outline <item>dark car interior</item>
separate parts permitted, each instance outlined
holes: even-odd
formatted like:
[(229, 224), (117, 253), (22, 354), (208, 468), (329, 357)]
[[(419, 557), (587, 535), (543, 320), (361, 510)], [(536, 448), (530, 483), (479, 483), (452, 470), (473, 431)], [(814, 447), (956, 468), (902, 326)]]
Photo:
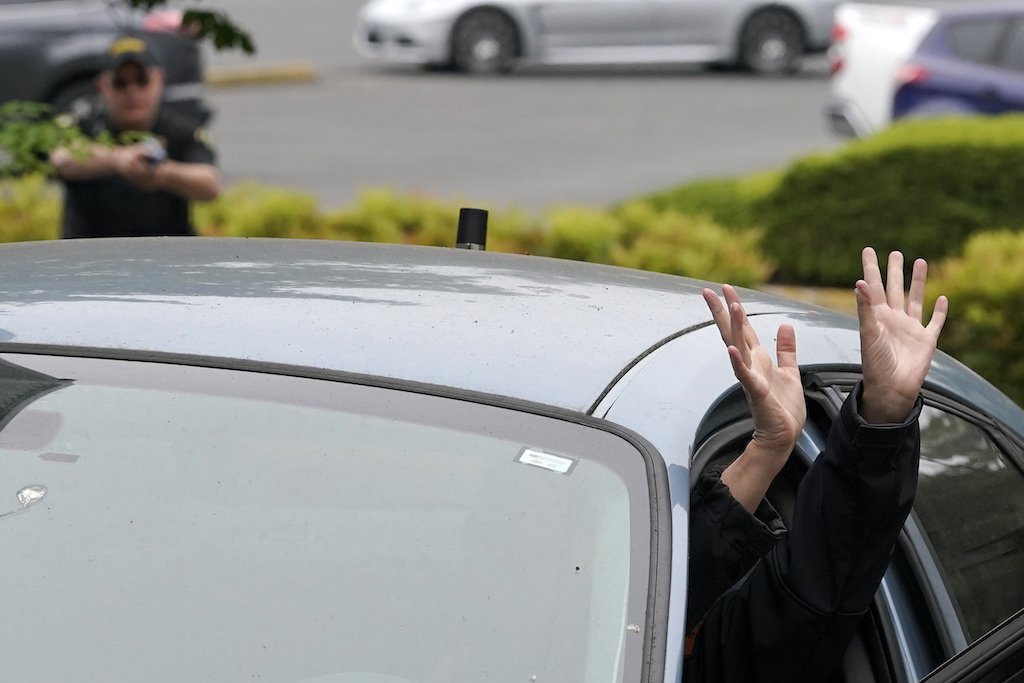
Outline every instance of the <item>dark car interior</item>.
[[(945, 581), (931, 557), (922, 557), (921, 546), (924, 540), (916, 514), (912, 514), (902, 534), (884, 583), (845, 656), (841, 667), (831, 683), (914, 683), (959, 650), (947, 635), (940, 633), (935, 615), (943, 612), (928, 581)], [(815, 375), (805, 375), (808, 415), (804, 438), (799, 441), (793, 455), (771, 486), (766, 497), (787, 524), (791, 526), (797, 488), (816, 454), (816, 444), (821, 444), (846, 394), (859, 377), (852, 373), (823, 380)], [(739, 456), (752, 434), (753, 426), (742, 391), (738, 389), (723, 398), (705, 417), (698, 433), (692, 465), (691, 485), (697, 481), (698, 475), (715, 466), (726, 465)]]

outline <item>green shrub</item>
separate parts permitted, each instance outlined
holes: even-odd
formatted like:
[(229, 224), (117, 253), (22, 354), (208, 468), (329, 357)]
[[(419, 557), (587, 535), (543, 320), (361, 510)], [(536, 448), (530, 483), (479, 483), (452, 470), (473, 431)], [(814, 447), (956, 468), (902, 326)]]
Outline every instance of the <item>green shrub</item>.
[(613, 248), (611, 263), (623, 266), (729, 283), (739, 286), (752, 287), (763, 283), (771, 273), (771, 266), (759, 255), (760, 232), (756, 229), (740, 230), (723, 228), (707, 216), (682, 214), (674, 211), (657, 212), (648, 204), (638, 202), (619, 207), (617, 214), (622, 224), (620, 243)]
[[(749, 286), (761, 284), (771, 269), (759, 255), (757, 231), (728, 231), (706, 216), (691, 216), (672, 211), (659, 211), (651, 202), (637, 200), (611, 211), (584, 207), (564, 207), (550, 210), (543, 221), (520, 210), (490, 211), (488, 229), (488, 250), (526, 253), (646, 269)], [(215, 201), (193, 205), (193, 221), (199, 234), (209, 236), (335, 239), (443, 246), (454, 246), (460, 204), (386, 189), (364, 190), (352, 206), (326, 213), (319, 210), (315, 196), (298, 191), (266, 187), (252, 181), (232, 186)], [(57, 238), (60, 210), (59, 191), (38, 175), (0, 184), (0, 241)]]
[(267, 187), (251, 181), (237, 184), (221, 194), (217, 199), (206, 203), (194, 203), (192, 210), (193, 222), (199, 234), (209, 236), (242, 237), (317, 237), (320, 231), (321, 216), (314, 196), (297, 191)]
[(928, 287), (929, 300), (927, 310), (932, 310), (936, 296), (943, 294), (950, 299), (950, 312), (940, 339), (941, 348), (957, 358), (993, 383), (1018, 403), (1024, 405), (1024, 233), (1005, 230), (978, 234), (967, 240), (962, 256), (949, 259), (933, 270)]
[(773, 171), (736, 178), (724, 178), (701, 180), (639, 198), (657, 211), (674, 211), (681, 214), (706, 214), (723, 227), (745, 229), (759, 225), (758, 207), (777, 187), (781, 174)]
[(488, 249), (508, 253), (534, 254), (539, 255), (544, 253), (546, 234), (540, 221), (519, 208), (496, 213), (490, 213), (488, 227)]
[[(460, 206), (466, 205), (452, 202), (445, 203), (428, 197), (411, 193), (399, 194), (388, 188), (362, 191), (354, 205), (328, 214), (324, 218), (325, 227), (322, 238), (414, 244), (433, 246), (454, 246)], [(543, 240), (538, 222), (520, 210), (500, 211), (490, 210), (488, 225), (488, 250), (536, 254)]]
[(31, 175), (13, 179), (0, 180), (0, 242), (11, 242), (54, 239), (58, 237), (60, 232), (61, 202), (60, 190), (56, 184), (47, 182), (43, 175)]
[(782, 176), (775, 190), (755, 207), (765, 228), (763, 247), (767, 256), (776, 262), (778, 281), (849, 287), (860, 276), (859, 249), (872, 244), (881, 254), (897, 248), (910, 258), (922, 257), (935, 262), (949, 255), (956, 255), (970, 234), (994, 225), (1024, 226), (1024, 115), (988, 118), (960, 118), (902, 122), (869, 139), (857, 141), (832, 154), (808, 157), (793, 164)]
[(559, 258), (600, 263), (610, 263), (612, 249), (618, 244), (622, 231), (622, 223), (606, 211), (600, 209), (579, 207), (565, 207), (548, 210), (548, 228), (540, 254)]
[(764, 283), (772, 268), (760, 257), (758, 249), (759, 235), (756, 230), (738, 231), (723, 228), (706, 215), (687, 215), (671, 211), (659, 211), (648, 201), (638, 200), (620, 206), (611, 212), (581, 207), (566, 207), (549, 211), (546, 239), (536, 253), (562, 258), (608, 264), (731, 283), (749, 287)]
[[(456, 207), (448, 207), (427, 198), (411, 194), (399, 195), (387, 188), (361, 191), (355, 205), (332, 213), (326, 217), (327, 234), (323, 237), (348, 240), (437, 245), (453, 245), (458, 212)], [(448, 235), (441, 235), (441, 226), (448, 226)]]

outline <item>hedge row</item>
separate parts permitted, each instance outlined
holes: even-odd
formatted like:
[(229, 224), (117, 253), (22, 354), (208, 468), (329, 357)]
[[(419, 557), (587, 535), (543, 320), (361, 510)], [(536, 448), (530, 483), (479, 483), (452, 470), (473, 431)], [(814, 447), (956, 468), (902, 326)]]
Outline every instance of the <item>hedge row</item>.
[(772, 171), (736, 178), (719, 178), (700, 180), (645, 196), (639, 199), (658, 211), (673, 211), (685, 214), (706, 214), (723, 226), (736, 229), (748, 229), (762, 224), (761, 206), (777, 189), (783, 173)]
[(54, 239), (59, 236), (59, 223), (61, 210), (59, 189), (54, 185), (46, 182), (42, 176), (29, 176), (16, 180), (0, 180), (0, 242), (9, 242)]
[[(641, 200), (607, 210), (582, 207), (553, 208), (539, 218), (518, 210), (490, 211), (487, 249), (606, 263), (737, 284), (750, 287), (765, 282), (772, 268), (758, 253), (759, 233), (756, 229), (727, 230), (705, 215), (690, 215), (671, 210), (660, 210)], [(314, 197), (301, 192), (244, 183), (231, 188), (215, 201), (195, 206), (193, 217), (198, 233), (209, 236), (280, 237), (369, 241), (445, 246), (453, 246), (459, 206), (412, 194), (398, 194), (386, 189), (365, 191), (352, 206), (336, 211), (321, 212)], [(59, 192), (37, 176), (0, 182), (0, 242), (55, 238), (58, 234)]]
[(900, 123), (869, 139), (856, 142), (830, 155), (808, 157), (795, 163), (783, 174), (774, 190), (754, 205), (764, 231), (763, 251), (777, 266), (777, 280), (833, 286), (848, 286), (859, 277), (859, 249), (871, 244), (882, 254), (894, 249), (934, 262), (960, 253), (967, 239), (976, 232), (1006, 226), (1013, 229), (1024, 225), (1024, 116), (1016, 115), (982, 120), (963, 118)]
[(775, 283), (850, 287), (860, 275), (859, 249), (872, 244), (881, 254), (898, 248), (910, 257), (922, 257), (934, 262), (960, 253), (967, 239), (974, 233), (1003, 226), (1013, 229), (1024, 227), (1024, 135), (1024, 115), (1007, 115), (998, 117), (929, 119), (901, 122), (868, 139), (855, 141), (834, 152), (799, 159), (782, 172), (761, 174), (742, 178), (699, 181), (642, 198), (656, 209), (706, 213), (724, 226), (742, 229), (763, 228), (762, 254), (775, 265)]
[(966, 242), (962, 255), (948, 259), (932, 271), (928, 288), (930, 311), (938, 294), (945, 294), (950, 300), (950, 312), (940, 339), (940, 347), (976, 371), (998, 387), (1020, 405), (1024, 405), (1024, 232), (1001, 230), (977, 234)]

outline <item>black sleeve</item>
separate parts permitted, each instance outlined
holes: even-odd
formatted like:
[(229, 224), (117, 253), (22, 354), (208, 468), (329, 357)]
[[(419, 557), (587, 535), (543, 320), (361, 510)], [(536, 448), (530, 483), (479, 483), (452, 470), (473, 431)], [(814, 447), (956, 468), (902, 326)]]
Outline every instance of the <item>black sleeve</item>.
[(214, 148), (212, 135), (206, 126), (197, 126), (188, 119), (172, 112), (161, 111), (153, 130), (154, 134), (165, 139), (169, 158), (179, 162), (189, 163), (216, 164), (216, 154)]
[(836, 669), (887, 568), (898, 534), (910, 511), (916, 489), (920, 443), (917, 421), (922, 406), (920, 398), (905, 423), (895, 425), (869, 425), (860, 417), (857, 405), (862, 387), (858, 385), (843, 407), (829, 435), (827, 446), (807, 473), (798, 490), (793, 524), (788, 536), (776, 545), (740, 585), (728, 591), (709, 609), (685, 663), (686, 683), (709, 681), (724, 683), (755, 683), (824, 680)]
[(176, 156), (178, 161), (190, 163), (216, 164), (216, 155), (213, 147), (212, 138), (206, 127), (196, 127), (183, 140)]
[(700, 621), (715, 600), (740, 580), (785, 534), (785, 527), (780, 517), (767, 501), (763, 500), (752, 516), (732, 496), (728, 488), (720, 479), (725, 467), (716, 467), (703, 474), (691, 493), (689, 520), (690, 532), (686, 632), (690, 633)]

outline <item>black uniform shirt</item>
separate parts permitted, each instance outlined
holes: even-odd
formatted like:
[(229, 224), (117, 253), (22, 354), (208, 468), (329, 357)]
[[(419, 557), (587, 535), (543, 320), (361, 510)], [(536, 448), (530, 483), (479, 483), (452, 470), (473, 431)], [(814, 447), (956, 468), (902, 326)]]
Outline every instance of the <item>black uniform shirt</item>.
[[(169, 192), (144, 190), (115, 174), (85, 181), (65, 181), (65, 200), (61, 234), (66, 238), (133, 236), (195, 235), (189, 217), (188, 201)], [(164, 145), (168, 158), (179, 162), (215, 164), (215, 156), (204, 130), (168, 113), (161, 112), (150, 132)], [(94, 137), (104, 130), (113, 130), (104, 114), (80, 121), (83, 132)]]

